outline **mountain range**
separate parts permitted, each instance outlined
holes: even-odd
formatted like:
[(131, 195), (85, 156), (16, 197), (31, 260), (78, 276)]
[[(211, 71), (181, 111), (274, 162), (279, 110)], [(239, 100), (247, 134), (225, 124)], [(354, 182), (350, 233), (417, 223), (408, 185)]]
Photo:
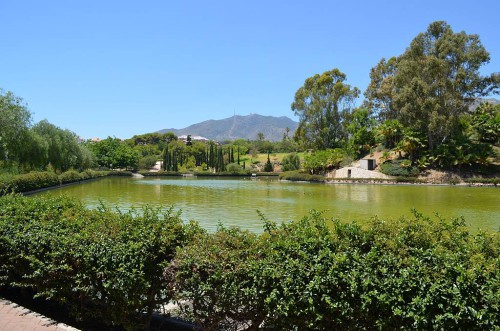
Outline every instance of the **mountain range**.
[(500, 100), (493, 98), (485, 98), (477, 100), (469, 107), (470, 110), (474, 110), (483, 102), (490, 103), (494, 105), (496, 105), (500, 104)]
[[(188, 126), (182, 129), (163, 129), (156, 132), (161, 133), (171, 132), (178, 136), (183, 135), (201, 136), (212, 140), (219, 141), (240, 139), (257, 140), (259, 132), (263, 134), (265, 140), (274, 141), (282, 140), (283, 135), (289, 127), (289, 137), (292, 137), (299, 123), (285, 116), (278, 117), (253, 114), (244, 116), (236, 115), (231, 117), (219, 120), (209, 120)], [(481, 99), (471, 105), (469, 109), (474, 110), (482, 102), (488, 102), (495, 105), (500, 103), (498, 99), (491, 98), (489, 99)]]
[(299, 123), (285, 116), (278, 117), (270, 116), (265, 116), (257, 114), (251, 114), (245, 116), (235, 115), (226, 119), (216, 120), (209, 120), (188, 126), (182, 129), (163, 129), (156, 132), (161, 133), (171, 132), (178, 136), (183, 135), (201, 136), (212, 140), (219, 141), (240, 139), (257, 140), (259, 132), (263, 134), (265, 140), (274, 141), (282, 140), (287, 127), (289, 130), (289, 136), (292, 137)]

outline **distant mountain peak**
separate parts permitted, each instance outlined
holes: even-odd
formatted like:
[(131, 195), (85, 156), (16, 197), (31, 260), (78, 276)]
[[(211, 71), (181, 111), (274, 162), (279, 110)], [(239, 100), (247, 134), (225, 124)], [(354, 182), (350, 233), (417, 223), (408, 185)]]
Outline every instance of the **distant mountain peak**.
[(171, 132), (177, 135), (193, 135), (202, 136), (212, 140), (219, 141), (241, 139), (256, 140), (259, 132), (264, 133), (264, 139), (272, 141), (278, 141), (282, 139), (283, 135), (286, 131), (286, 127), (290, 129), (289, 135), (292, 136), (299, 124), (286, 116), (274, 117), (276, 116), (266, 116), (252, 113), (248, 115), (234, 115), (228, 118), (217, 120), (209, 120), (194, 124), (182, 129), (163, 129), (156, 132), (161, 133)]
[(500, 100), (493, 98), (479, 98), (471, 104), (469, 108), (470, 110), (474, 110), (482, 103), (489, 103), (493, 105), (497, 105), (500, 104)]

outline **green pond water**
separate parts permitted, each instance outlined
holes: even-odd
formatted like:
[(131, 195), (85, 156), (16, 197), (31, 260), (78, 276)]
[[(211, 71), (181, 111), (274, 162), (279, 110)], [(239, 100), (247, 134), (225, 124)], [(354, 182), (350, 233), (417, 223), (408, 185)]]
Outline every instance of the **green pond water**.
[(39, 195), (65, 195), (77, 198), (90, 208), (95, 208), (102, 202), (106, 205), (123, 210), (148, 205), (166, 208), (173, 206), (175, 210), (182, 210), (182, 218), (186, 220), (196, 220), (204, 227), (210, 230), (215, 229), (218, 223), (237, 226), (257, 232), (262, 232), (262, 222), (257, 212), (258, 209), (269, 219), (279, 222), (298, 219), (307, 214), (312, 209), (325, 212), (326, 216), (348, 221), (354, 220), (362, 222), (375, 215), (385, 219), (393, 219), (405, 215), (410, 216), (412, 207), (431, 217), (436, 212), (447, 218), (463, 216), (473, 230), (479, 229), (500, 230), (500, 189), (492, 187), (472, 187), (450, 186), (409, 185), (324, 184), (283, 182), (273, 178), (246, 179), (240, 178), (215, 179), (211, 178), (143, 178), (111, 177), (43, 192)]

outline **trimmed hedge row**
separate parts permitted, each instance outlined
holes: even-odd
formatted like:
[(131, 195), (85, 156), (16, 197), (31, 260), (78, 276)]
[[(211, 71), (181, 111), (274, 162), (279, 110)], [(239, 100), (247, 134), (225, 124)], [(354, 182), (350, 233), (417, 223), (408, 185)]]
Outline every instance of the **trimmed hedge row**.
[(52, 172), (29, 172), (31, 173), (22, 174), (14, 176), (10, 184), (10, 189), (15, 192), (26, 192), (46, 187), (55, 186), (60, 185), (60, 180), (58, 175)]
[(147, 326), (153, 310), (172, 300), (179, 302), (182, 314), (203, 330), (262, 329), (298, 330), (367, 329), (498, 329), (500, 324), (500, 232), (471, 234), (462, 219), (450, 220), (430, 219), (415, 212), (413, 217), (387, 222), (374, 218), (365, 226), (324, 218), (322, 214), (315, 212), (297, 221), (279, 225), (263, 218), (264, 233), (256, 234), (234, 228), (219, 227), (215, 233), (208, 233), (194, 224), (183, 224), (178, 214), (146, 208), (139, 212), (117, 213), (102, 207), (98, 210), (87, 210), (79, 203), (67, 198), (27, 197), (8, 195), (0, 198), (0, 285), (34, 288), (38, 295), (66, 304), (78, 318), (98, 318), (110, 324), (132, 329)]
[(145, 208), (140, 214), (131, 213), (119, 214), (104, 208), (97, 210), (87, 210), (79, 203), (67, 198), (56, 198), (24, 197), (17, 195), (8, 195), (0, 198), (0, 286), (13, 286), (33, 289), (40, 296), (65, 304), (78, 319), (98, 319), (110, 325), (121, 325), (127, 329), (135, 330), (148, 324), (154, 309), (170, 300), (172, 290), (164, 273), (169, 267), (177, 246), (182, 245), (186, 237), (186, 228), (177, 214)]
[[(218, 173), (213, 173), (208, 171), (198, 172), (194, 172), (193, 175), (203, 177), (246, 177), (251, 176), (254, 172), (250, 170), (246, 170), (239, 173), (226, 172)], [(144, 171), (138, 172), (142, 175), (147, 177), (162, 176), (181, 176), (184, 174), (180, 172), (166, 171), (159, 170), (161, 171), (155, 172)], [(268, 177), (279, 176), (279, 173), (267, 172), (258, 172), (257, 175), (263, 177)]]
[(284, 172), (279, 175), (280, 180), (299, 181), (320, 182), (325, 182), (325, 177), (321, 175), (312, 175), (310, 174), (297, 171), (287, 171), (289, 172)]
[(198, 237), (176, 255), (178, 297), (190, 303), (182, 308), (203, 329), (246, 329), (313, 330), (430, 329), (496, 329), (500, 327), (500, 233), (470, 235), (463, 220), (444, 221), (440, 219), (432, 220), (416, 213), (413, 218), (389, 222), (373, 219), (367, 228), (323, 218), (319, 213), (315, 212), (299, 221), (279, 226), (269, 221), (265, 222), (265, 233), (260, 236), (236, 229), (221, 228), (213, 235), (207, 234)]
[(59, 175), (52, 172), (32, 172), (13, 176), (0, 182), (0, 193), (17, 192), (27, 192), (48, 187), (61, 185), (84, 180), (101, 177), (108, 175), (108, 172), (88, 170), (82, 172), (78, 172), (74, 170), (70, 170)]
[(500, 184), (500, 178), (496, 177), (498, 178), (468, 178), (464, 180), (465, 183), (472, 184), (481, 184), (492, 185), (496, 186)]

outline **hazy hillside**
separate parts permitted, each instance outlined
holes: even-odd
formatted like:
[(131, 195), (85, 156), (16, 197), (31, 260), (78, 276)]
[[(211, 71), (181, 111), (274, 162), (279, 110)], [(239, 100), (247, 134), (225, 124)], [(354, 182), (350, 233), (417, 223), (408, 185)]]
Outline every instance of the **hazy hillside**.
[(484, 98), (479, 100), (478, 100), (473, 103), (469, 108), (472, 110), (476, 109), (479, 105), (482, 102), (486, 102), (490, 103), (494, 105), (496, 105), (500, 104), (500, 100), (493, 98)]
[[(288, 136), (292, 137), (298, 125), (298, 123), (285, 116), (279, 117), (269, 116), (265, 116), (257, 114), (251, 114), (246, 116), (235, 115), (229, 118), (218, 120), (210, 120), (191, 125), (185, 128), (179, 129), (172, 128), (159, 130), (158, 133), (172, 132), (177, 135), (197, 135), (205, 137), (209, 139), (219, 141), (240, 139), (238, 138), (253, 140), (257, 139), (257, 133), (262, 132), (266, 140), (275, 141), (281, 140), (287, 127), (291, 130)], [(472, 110), (476, 108), (480, 102), (489, 102), (493, 104), (500, 104), (500, 100), (492, 98), (486, 99), (486, 98), (472, 104), (470, 108)]]
[(280, 117), (268, 116), (264, 116), (256, 114), (251, 115), (243, 116), (236, 115), (229, 118), (218, 120), (210, 120), (195, 124), (182, 129), (164, 129), (157, 131), (158, 133), (172, 132), (177, 135), (197, 135), (205, 137), (209, 139), (218, 141), (240, 139), (238, 138), (256, 140), (259, 132), (263, 132), (265, 140), (276, 141), (281, 140), (287, 127), (290, 129), (290, 138), (297, 128), (298, 123), (285, 116)]

